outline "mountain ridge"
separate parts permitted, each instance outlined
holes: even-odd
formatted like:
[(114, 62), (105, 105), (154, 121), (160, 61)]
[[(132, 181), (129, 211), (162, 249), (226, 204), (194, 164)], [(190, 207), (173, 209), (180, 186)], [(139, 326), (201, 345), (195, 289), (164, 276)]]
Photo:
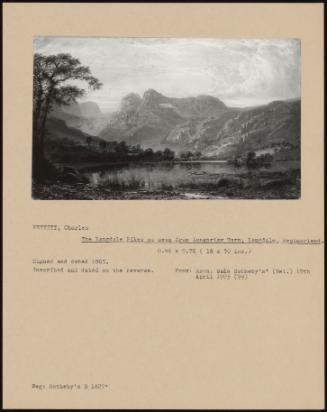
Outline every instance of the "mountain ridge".
[(119, 110), (115, 113), (106, 127), (98, 135), (105, 140), (123, 140), (130, 144), (137, 144), (157, 149), (168, 147), (179, 152), (186, 150), (199, 150), (207, 156), (231, 156), (245, 151), (275, 147), (279, 150), (290, 147), (299, 151), (300, 141), (300, 99), (284, 101), (278, 100), (263, 105), (250, 108), (229, 108), (218, 98), (207, 95), (201, 95), (193, 97), (174, 98), (165, 96), (153, 89), (148, 89), (142, 96), (132, 93), (124, 97)]
[(285, 101), (277, 100), (264, 105), (246, 108), (232, 108), (227, 106), (217, 97), (206, 95), (178, 98), (165, 96), (153, 89), (147, 89), (142, 96), (136, 93), (130, 93), (123, 97), (119, 109), (109, 117), (104, 115), (100, 117), (86, 117), (85, 113), (98, 113), (95, 102), (86, 102), (74, 105), (68, 109), (59, 107), (52, 112), (50, 118), (57, 118), (63, 120), (68, 126), (108, 141), (123, 141), (132, 146), (138, 144), (145, 148), (151, 148), (155, 150), (161, 150), (168, 148), (178, 153), (185, 151), (200, 151), (205, 157), (230, 158), (251, 151), (273, 150), (275, 152), (284, 152), (300, 158), (300, 133), (301, 99), (293, 99)]

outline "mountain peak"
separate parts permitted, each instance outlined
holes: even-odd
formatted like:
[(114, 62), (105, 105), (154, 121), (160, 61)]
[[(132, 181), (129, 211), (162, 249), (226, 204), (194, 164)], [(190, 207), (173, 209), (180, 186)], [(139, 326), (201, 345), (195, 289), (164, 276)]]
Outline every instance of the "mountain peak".
[(144, 92), (142, 100), (142, 106), (145, 108), (150, 109), (158, 105), (167, 101), (167, 97), (166, 97), (155, 90), (153, 89), (149, 89)]
[(134, 93), (130, 93), (124, 97), (121, 102), (121, 110), (125, 111), (129, 111), (136, 110), (141, 103), (142, 99), (141, 98), (138, 94)]
[(154, 101), (159, 101), (164, 99), (168, 99), (166, 97), (155, 90), (153, 89), (149, 89), (145, 91), (143, 95), (143, 99), (145, 102)]
[(148, 89), (144, 92), (143, 97), (154, 96), (158, 96), (162, 97), (164, 96), (155, 90), (153, 89)]

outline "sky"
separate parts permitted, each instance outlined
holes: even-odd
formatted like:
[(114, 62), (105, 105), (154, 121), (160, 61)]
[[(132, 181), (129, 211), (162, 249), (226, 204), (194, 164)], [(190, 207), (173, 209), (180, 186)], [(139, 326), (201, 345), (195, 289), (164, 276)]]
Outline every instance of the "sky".
[(148, 89), (154, 89), (168, 97), (184, 97), (202, 95), (210, 95), (219, 98), (228, 106), (243, 107), (268, 103), (272, 101), (299, 98), (301, 93), (300, 41), (296, 39), (228, 39), (206, 38), (137, 38), (63, 37), (35, 37), (34, 42), (34, 51), (46, 55), (61, 53), (69, 53), (80, 60), (82, 64), (90, 67), (92, 74), (103, 83), (103, 87), (96, 91), (88, 91), (84, 100), (96, 102), (104, 113), (119, 110), (121, 98), (132, 92), (142, 95)]

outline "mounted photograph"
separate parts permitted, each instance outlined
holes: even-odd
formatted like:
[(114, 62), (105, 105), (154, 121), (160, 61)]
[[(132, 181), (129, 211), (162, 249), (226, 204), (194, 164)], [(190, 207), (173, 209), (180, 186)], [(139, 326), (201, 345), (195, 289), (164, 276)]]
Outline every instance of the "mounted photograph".
[(301, 44), (299, 39), (278, 39), (156, 38), (52, 37), (34, 37), (33, 79), (32, 198), (40, 200), (122, 200), (147, 199), (160, 200), (181, 199), (299, 199), (301, 195)]

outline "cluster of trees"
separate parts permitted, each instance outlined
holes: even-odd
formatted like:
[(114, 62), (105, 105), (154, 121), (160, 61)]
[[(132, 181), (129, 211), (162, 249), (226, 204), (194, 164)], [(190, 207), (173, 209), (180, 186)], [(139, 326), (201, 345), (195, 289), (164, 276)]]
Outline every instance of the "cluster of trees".
[(85, 142), (74, 142), (67, 138), (56, 140), (47, 140), (46, 151), (49, 157), (55, 162), (67, 162), (71, 163), (88, 162), (105, 162), (154, 161), (173, 161), (175, 158), (175, 152), (166, 147), (164, 150), (154, 150), (150, 148), (145, 149), (138, 145), (127, 145), (125, 141), (120, 142), (114, 141), (106, 141), (93, 136), (85, 136)]
[(164, 161), (164, 162), (177, 160), (188, 161), (197, 160), (203, 157), (200, 151), (194, 152), (183, 152), (178, 155), (172, 150), (168, 148), (161, 150), (154, 150), (151, 148), (143, 148), (139, 144), (133, 145), (129, 145), (124, 141), (119, 142), (115, 141), (106, 141), (94, 136), (85, 136), (85, 142), (74, 142), (66, 138), (57, 141), (51, 140), (47, 141), (47, 148), (48, 157), (52, 158), (54, 162), (70, 162), (74, 163), (85, 162), (109, 162), (132, 161), (145, 161), (149, 162)]
[[(123, 141), (121, 142), (100, 140), (98, 143), (99, 150), (104, 153), (125, 154), (138, 159), (144, 159), (158, 161), (162, 160), (167, 161), (171, 161), (177, 159), (177, 158), (184, 161), (191, 160), (197, 160), (203, 157), (200, 151), (193, 152), (189, 151), (185, 152), (182, 152), (177, 156), (173, 150), (166, 148), (162, 151), (161, 149), (156, 151), (150, 148), (144, 149), (140, 146), (140, 144), (129, 146)], [(91, 147), (92, 141), (92, 137), (88, 136), (86, 139), (88, 147)], [(96, 148), (96, 141), (94, 145)]]
[(201, 152), (199, 151), (194, 152), (188, 151), (187, 152), (183, 152), (179, 154), (180, 159), (185, 161), (188, 160), (197, 160), (201, 158), (202, 156)]
[(159, 160), (174, 160), (175, 156), (175, 152), (167, 148), (162, 151), (161, 150), (155, 151), (151, 148), (143, 149), (139, 144), (131, 146), (127, 145), (125, 141), (120, 142), (114, 141), (109, 141), (99, 140), (99, 146), (100, 150), (104, 153), (108, 153), (123, 154), (128, 155), (131, 157), (143, 158)]
[(273, 155), (269, 153), (262, 154), (258, 156), (256, 154), (254, 151), (249, 151), (245, 157), (240, 156), (236, 156), (233, 161), (233, 162), (236, 167), (240, 167), (244, 165), (248, 168), (251, 169), (263, 167), (270, 167), (272, 163), (273, 159)]
[(90, 150), (97, 151), (101, 152), (105, 157), (109, 157), (114, 155), (117, 158), (126, 157), (128, 160), (132, 158), (142, 160), (154, 160), (156, 161), (161, 160), (170, 161), (175, 159), (175, 152), (166, 147), (163, 151), (159, 150), (156, 151), (150, 148), (144, 149), (139, 144), (135, 145), (127, 145), (125, 141), (118, 142), (116, 141), (107, 141), (100, 139), (95, 139), (90, 136), (86, 136), (86, 141), (87, 145)]
[(269, 153), (264, 154), (257, 156), (255, 152), (252, 151), (247, 154), (246, 162), (246, 166), (249, 168), (268, 167), (270, 166), (273, 160), (273, 156)]

